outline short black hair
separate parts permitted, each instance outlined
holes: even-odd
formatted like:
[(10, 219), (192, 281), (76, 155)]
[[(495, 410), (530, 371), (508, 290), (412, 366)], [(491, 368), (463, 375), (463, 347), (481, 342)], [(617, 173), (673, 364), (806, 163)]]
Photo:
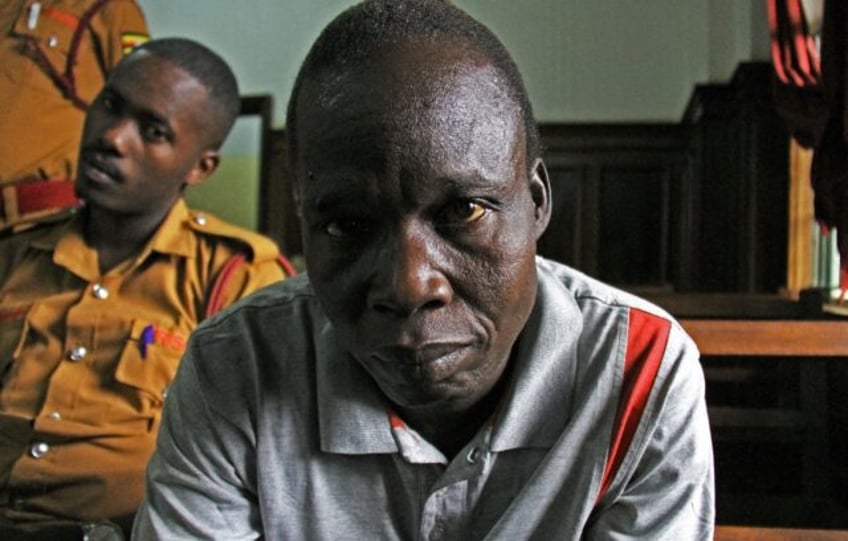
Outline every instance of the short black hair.
[(291, 174), (295, 175), (297, 148), (297, 102), (304, 80), (323, 71), (363, 61), (386, 45), (422, 40), (437, 42), (452, 40), (465, 42), (481, 52), (505, 78), (509, 95), (522, 110), (524, 124), (528, 173), (541, 153), (540, 137), (524, 82), (515, 63), (503, 44), (490, 29), (447, 0), (367, 0), (344, 11), (326, 26), (312, 46), (298, 72), (288, 103), (286, 122), (288, 160)]
[(131, 58), (137, 53), (143, 51), (164, 59), (188, 73), (206, 88), (210, 98), (217, 106), (211, 113), (215, 113), (219, 132), (212, 137), (212, 144), (215, 148), (220, 147), (233, 125), (240, 112), (241, 104), (237, 80), (232, 70), (223, 58), (207, 47), (195, 41), (185, 38), (171, 37), (151, 40), (139, 46), (126, 58)]

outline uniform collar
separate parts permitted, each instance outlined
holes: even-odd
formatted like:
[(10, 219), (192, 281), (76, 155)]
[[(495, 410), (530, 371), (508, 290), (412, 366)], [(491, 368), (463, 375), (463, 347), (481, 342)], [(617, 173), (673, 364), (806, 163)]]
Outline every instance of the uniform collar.
[[(558, 279), (537, 265), (539, 280), (537, 301), (517, 346), (514, 377), (494, 424), (491, 445), (493, 452), (524, 447), (551, 447), (567, 424), (572, 408), (571, 399), (577, 376), (577, 343), (583, 327), (580, 311), (572, 295)], [(396, 453), (398, 448), (392, 434), (385, 400), (375, 383), (354, 358), (341, 351), (336, 344), (332, 325), (327, 321), (316, 340), (318, 406), (322, 450), (342, 454), (363, 454)]]
[[(44, 235), (33, 240), (31, 244), (34, 248), (53, 252), (53, 262), (88, 281), (96, 280), (100, 275), (98, 268), (96, 251), (85, 243), (83, 235), (83, 212), (78, 212), (68, 221), (52, 229)], [(196, 251), (196, 235), (187, 234), (192, 217), (183, 199), (179, 198), (175, 203), (148, 243), (138, 256), (133, 266), (138, 264), (149, 256), (151, 252), (156, 252), (190, 258)]]

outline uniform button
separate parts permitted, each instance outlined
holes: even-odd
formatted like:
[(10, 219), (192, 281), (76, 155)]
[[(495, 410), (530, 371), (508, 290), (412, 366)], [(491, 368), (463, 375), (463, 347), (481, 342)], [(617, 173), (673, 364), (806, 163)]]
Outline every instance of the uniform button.
[(48, 413), (48, 418), (55, 420), (61, 420), (62, 416), (61, 415), (58, 411), (54, 411), (49, 414)]
[(195, 215), (193, 219), (196, 224), (200, 226), (205, 226), (207, 223), (207, 218), (205, 214), (199, 213)]
[(169, 391), (169, 387), (166, 386), (162, 391), (162, 396), (163, 400), (166, 399)]
[(59, 43), (59, 39), (55, 36), (50, 36), (47, 41), (47, 45), (52, 48), (53, 48), (57, 47)]
[(97, 299), (104, 300), (109, 297), (109, 293), (108, 289), (104, 286), (100, 284), (95, 284), (92, 289), (93, 294)]
[(34, 458), (40, 458), (46, 454), (50, 450), (50, 446), (44, 442), (37, 442), (32, 445), (30, 449), (30, 455)]
[(77, 346), (72, 348), (69, 354), (69, 360), (76, 362), (83, 360), (87, 355), (87, 349), (83, 346)]
[(475, 464), (480, 457), (481, 452), (479, 447), (473, 447), (468, 453), (466, 457), (467, 462), (471, 464)]

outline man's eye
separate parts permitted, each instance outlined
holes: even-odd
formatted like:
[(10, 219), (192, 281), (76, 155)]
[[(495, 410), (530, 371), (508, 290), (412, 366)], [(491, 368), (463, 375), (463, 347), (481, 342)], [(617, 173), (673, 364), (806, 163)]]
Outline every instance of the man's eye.
[(325, 225), (325, 230), (328, 235), (335, 238), (340, 238), (351, 237), (365, 234), (371, 229), (371, 225), (365, 220), (354, 218), (345, 218), (336, 220), (329, 222)]
[(156, 124), (150, 124), (146, 126), (145, 125), (143, 135), (146, 140), (153, 141), (160, 141), (168, 139), (168, 134), (167, 130), (160, 126)]
[(106, 111), (113, 112), (117, 111), (118, 107), (118, 100), (114, 97), (108, 94), (103, 94), (100, 98), (100, 102), (102, 106)]
[(475, 223), (487, 214), (488, 209), (478, 202), (470, 200), (464, 200), (452, 203), (445, 207), (441, 214), (442, 219), (449, 224), (456, 224), (465, 225)]

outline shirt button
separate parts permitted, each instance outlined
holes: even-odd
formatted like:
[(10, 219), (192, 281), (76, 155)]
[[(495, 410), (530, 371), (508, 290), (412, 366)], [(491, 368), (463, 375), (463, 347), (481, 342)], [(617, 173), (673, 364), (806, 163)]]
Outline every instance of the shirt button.
[(196, 224), (200, 226), (205, 226), (207, 223), (207, 218), (205, 214), (199, 213), (195, 215), (193, 219)]
[(169, 387), (166, 386), (162, 391), (162, 398), (163, 400), (167, 398), (169, 390)]
[(40, 458), (46, 454), (50, 450), (50, 446), (44, 442), (37, 442), (32, 445), (30, 449), (30, 455), (34, 458)]
[(47, 41), (47, 45), (52, 48), (58, 47), (59, 41), (58, 37), (54, 36), (50, 36)]
[(83, 360), (87, 355), (87, 349), (83, 346), (77, 346), (72, 348), (69, 354), (69, 360), (76, 362)]
[(48, 413), (48, 418), (55, 420), (61, 420), (62, 416), (61, 415), (58, 411), (54, 411), (49, 414)]
[(467, 462), (471, 464), (475, 464), (480, 457), (481, 452), (479, 447), (473, 447), (468, 453), (466, 457)]
[(108, 289), (104, 286), (100, 284), (95, 284), (92, 289), (93, 294), (97, 299), (104, 300), (109, 297), (109, 293)]

